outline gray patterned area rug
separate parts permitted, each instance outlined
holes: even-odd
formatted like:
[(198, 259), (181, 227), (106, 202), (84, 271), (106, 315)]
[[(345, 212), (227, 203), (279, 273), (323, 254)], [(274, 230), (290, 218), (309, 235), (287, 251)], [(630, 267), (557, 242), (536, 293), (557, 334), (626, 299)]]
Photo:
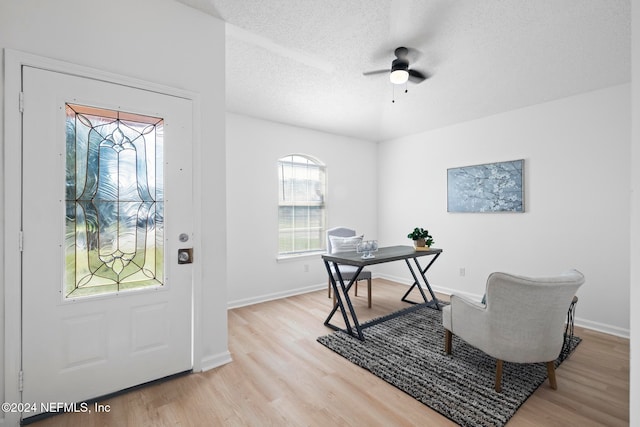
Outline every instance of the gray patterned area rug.
[[(444, 331), (441, 320), (441, 312), (424, 306), (414, 306), (364, 324), (374, 323), (364, 329), (365, 342), (361, 341), (341, 331), (319, 337), (317, 341), (359, 366), (398, 388), (461, 426), (503, 426), (526, 400), (547, 378), (545, 363), (529, 364), (503, 363), (502, 393), (495, 392), (494, 388), (496, 360), (454, 336), (451, 356), (444, 353)], [(569, 344), (570, 351), (574, 350), (581, 340), (574, 335)], [(562, 362), (558, 358), (556, 367)]]

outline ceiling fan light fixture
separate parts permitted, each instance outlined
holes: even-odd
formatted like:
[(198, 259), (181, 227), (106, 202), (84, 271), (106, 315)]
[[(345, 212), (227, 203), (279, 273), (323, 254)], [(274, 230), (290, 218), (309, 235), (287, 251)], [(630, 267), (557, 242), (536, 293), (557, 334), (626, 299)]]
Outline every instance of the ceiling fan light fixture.
[(409, 77), (408, 69), (409, 65), (408, 61), (404, 58), (399, 57), (393, 61), (391, 69), (390, 78), (391, 83), (396, 84), (403, 84), (407, 82)]
[(390, 73), (390, 79), (391, 83), (399, 85), (399, 84), (403, 84), (407, 82), (408, 80), (409, 74), (407, 70), (399, 69), (395, 70)]

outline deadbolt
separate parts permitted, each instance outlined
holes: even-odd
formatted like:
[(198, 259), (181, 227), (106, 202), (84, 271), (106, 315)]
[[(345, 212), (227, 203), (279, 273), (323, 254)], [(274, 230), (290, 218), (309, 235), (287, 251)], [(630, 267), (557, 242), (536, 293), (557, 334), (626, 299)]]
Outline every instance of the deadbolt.
[(184, 248), (178, 250), (178, 264), (189, 264), (193, 262), (193, 248)]

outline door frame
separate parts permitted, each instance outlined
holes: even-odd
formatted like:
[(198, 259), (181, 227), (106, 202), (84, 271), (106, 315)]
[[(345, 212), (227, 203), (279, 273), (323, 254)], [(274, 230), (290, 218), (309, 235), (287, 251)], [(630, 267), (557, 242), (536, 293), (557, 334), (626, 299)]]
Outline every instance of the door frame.
[[(193, 107), (193, 151), (193, 216), (194, 224), (192, 244), (196, 255), (193, 262), (192, 291), (192, 348), (193, 372), (202, 371), (202, 351), (201, 328), (202, 306), (200, 297), (202, 292), (202, 265), (200, 261), (202, 226), (201, 204), (202, 196), (201, 174), (200, 95), (196, 93), (105, 71), (5, 48), (4, 53), (4, 160), (0, 149), (0, 166), (3, 170), (4, 197), (0, 202), (4, 216), (4, 227), (0, 232), (4, 257), (4, 372), (0, 373), (4, 378), (4, 402), (21, 403), (22, 333), (22, 299), (21, 295), (22, 279), (21, 253), (22, 181), (22, 120), (20, 108), (20, 94), (22, 90), (22, 67), (27, 66), (121, 85), (191, 100)], [(5, 424), (14, 425), (19, 422), (21, 414), (8, 412), (3, 415)]]

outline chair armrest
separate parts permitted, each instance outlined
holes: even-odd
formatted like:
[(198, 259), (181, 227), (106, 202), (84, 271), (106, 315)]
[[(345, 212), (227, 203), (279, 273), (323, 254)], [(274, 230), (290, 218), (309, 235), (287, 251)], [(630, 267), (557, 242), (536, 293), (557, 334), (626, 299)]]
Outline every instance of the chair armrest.
[(479, 301), (476, 301), (466, 297), (458, 295), (451, 295), (451, 301), (453, 305), (455, 299), (455, 304), (463, 304), (468, 306), (473, 309), (481, 310), (485, 310), (486, 309), (486, 305)]
[(443, 323), (447, 329), (470, 344), (481, 349), (485, 348), (488, 344), (489, 326), (488, 324), (489, 314), (485, 305), (481, 303), (462, 296), (452, 295), (450, 299), (450, 317), (448, 320), (449, 325), (446, 325), (444, 319), (445, 313), (443, 313)]
[[(474, 309), (479, 310), (484, 310), (486, 307), (486, 305), (480, 302), (475, 301), (465, 297), (457, 295), (450, 295), (450, 304), (446, 305), (442, 308), (443, 314), (443, 326), (447, 329), (453, 332), (452, 319), (452, 307), (468, 306), (470, 311)], [(464, 310), (464, 308), (456, 308), (456, 314), (458, 310)]]

